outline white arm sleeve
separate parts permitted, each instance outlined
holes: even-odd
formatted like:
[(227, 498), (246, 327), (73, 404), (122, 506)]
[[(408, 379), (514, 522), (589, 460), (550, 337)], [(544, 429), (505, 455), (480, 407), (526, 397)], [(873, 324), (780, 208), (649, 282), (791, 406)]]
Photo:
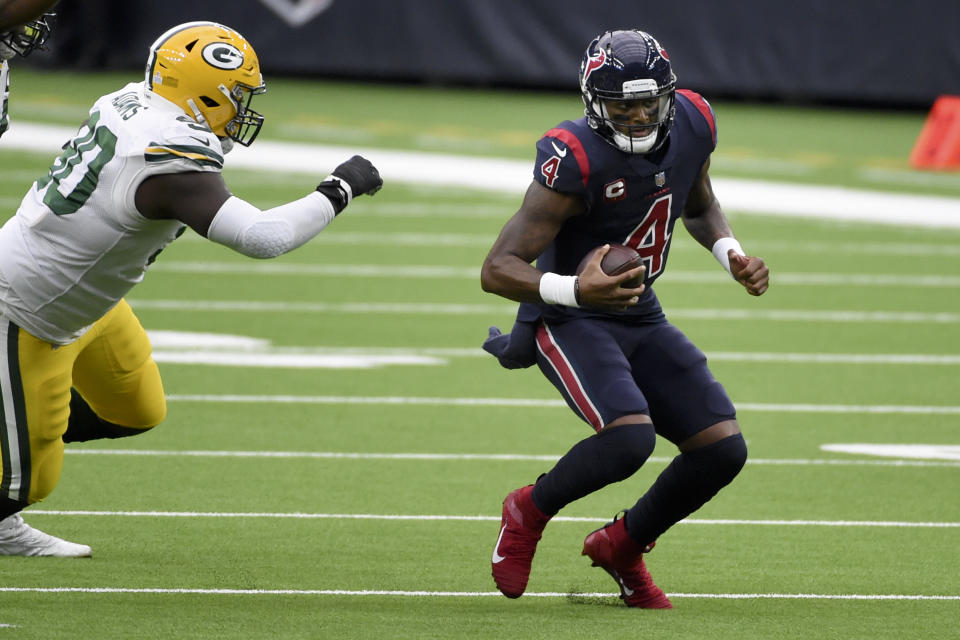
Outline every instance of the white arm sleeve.
[(301, 199), (263, 211), (236, 196), (232, 196), (225, 201), (212, 220), (207, 235), (208, 239), (224, 245), (252, 258), (273, 258), (297, 248), (315, 236), (335, 218), (334, 208), (326, 197), (316, 191)]

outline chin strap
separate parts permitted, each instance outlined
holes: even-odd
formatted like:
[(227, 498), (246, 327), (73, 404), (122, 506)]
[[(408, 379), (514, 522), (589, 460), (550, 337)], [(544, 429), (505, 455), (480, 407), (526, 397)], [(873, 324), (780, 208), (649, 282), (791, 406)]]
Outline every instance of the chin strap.
[(200, 124), (205, 124), (206, 120), (202, 113), (198, 108), (192, 98), (187, 99), (187, 104), (193, 112), (194, 119)]
[(656, 144), (658, 133), (659, 135), (659, 125), (656, 130), (647, 136), (640, 138), (632, 137), (614, 130), (614, 139), (618, 147), (623, 151), (629, 153), (640, 154), (650, 152)]

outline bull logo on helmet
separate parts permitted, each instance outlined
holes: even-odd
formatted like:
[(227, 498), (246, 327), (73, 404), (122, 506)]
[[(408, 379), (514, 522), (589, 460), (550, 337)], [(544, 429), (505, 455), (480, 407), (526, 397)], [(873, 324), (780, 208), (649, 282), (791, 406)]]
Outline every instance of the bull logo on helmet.
[(602, 67), (606, 62), (606, 54), (602, 48), (598, 47), (596, 54), (591, 54), (586, 61), (583, 73), (582, 83), (586, 86), (587, 80), (594, 71)]
[(240, 68), (244, 61), (244, 55), (238, 48), (231, 44), (223, 42), (217, 42), (206, 45), (202, 52), (202, 56), (205, 61), (212, 66), (220, 69), (229, 70), (234, 70)]

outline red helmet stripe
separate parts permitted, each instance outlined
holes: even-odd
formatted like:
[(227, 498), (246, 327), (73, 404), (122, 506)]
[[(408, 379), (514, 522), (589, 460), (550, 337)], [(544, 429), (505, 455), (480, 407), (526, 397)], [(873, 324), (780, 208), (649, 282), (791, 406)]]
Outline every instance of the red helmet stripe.
[(564, 129), (558, 128), (554, 128), (545, 133), (543, 137), (553, 137), (563, 142), (572, 152), (578, 164), (581, 173), (583, 185), (587, 187), (590, 171), (589, 160), (583, 146), (577, 137), (572, 133)]

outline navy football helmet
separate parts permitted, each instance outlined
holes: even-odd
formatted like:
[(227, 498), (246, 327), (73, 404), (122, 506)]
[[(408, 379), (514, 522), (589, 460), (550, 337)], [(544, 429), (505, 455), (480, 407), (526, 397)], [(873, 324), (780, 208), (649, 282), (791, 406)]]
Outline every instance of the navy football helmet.
[(0, 35), (0, 44), (21, 57), (25, 57), (35, 50), (42, 47), (50, 33), (55, 13), (47, 12), (35, 19), (12, 29)]
[(674, 117), (676, 80), (667, 53), (650, 34), (637, 30), (606, 31), (590, 43), (582, 59), (579, 76), (588, 125), (611, 144), (626, 153), (644, 154), (653, 152), (662, 146), (667, 139)]

